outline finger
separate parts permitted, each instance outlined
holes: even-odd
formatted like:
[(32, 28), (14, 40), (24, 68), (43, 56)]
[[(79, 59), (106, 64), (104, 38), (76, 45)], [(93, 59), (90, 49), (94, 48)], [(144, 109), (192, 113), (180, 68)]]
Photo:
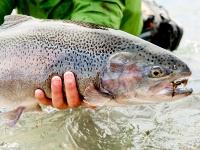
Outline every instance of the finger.
[(46, 106), (52, 106), (52, 102), (50, 98), (47, 98), (45, 94), (41, 89), (37, 89), (35, 92), (35, 98), (42, 104)]
[(54, 76), (51, 80), (51, 91), (52, 101), (53, 107), (60, 109), (64, 109), (67, 108), (67, 104), (63, 97), (62, 82), (61, 78), (58, 76)]
[(71, 107), (73, 108), (77, 107), (81, 105), (81, 102), (78, 91), (76, 87), (76, 81), (73, 73), (71, 72), (66, 72), (64, 75), (64, 80), (66, 95), (67, 100), (69, 107)]

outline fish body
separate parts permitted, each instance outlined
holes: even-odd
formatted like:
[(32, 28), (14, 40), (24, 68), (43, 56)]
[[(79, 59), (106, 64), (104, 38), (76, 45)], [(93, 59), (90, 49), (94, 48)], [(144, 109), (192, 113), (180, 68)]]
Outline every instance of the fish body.
[(4, 24), (0, 28), (0, 96), (0, 107), (10, 107), (15, 108), (20, 107), (26, 109), (33, 107), (38, 106), (38, 102), (34, 99), (34, 91), (38, 88), (42, 89), (48, 97), (51, 97), (50, 82), (53, 75), (58, 75), (62, 78), (65, 71), (71, 71), (75, 74), (77, 82), (77, 86), (80, 93), (84, 98), (85, 102), (95, 106), (112, 105), (124, 105), (150, 103), (156, 103), (166, 101), (172, 101), (186, 96), (192, 94), (192, 89), (173, 89), (173, 83), (180, 78), (185, 78), (190, 76), (191, 72), (187, 65), (180, 59), (170, 52), (125, 32), (92, 24), (72, 21), (50, 20), (37, 19), (29, 16), (19, 15), (13, 15), (11, 16), (6, 16)]

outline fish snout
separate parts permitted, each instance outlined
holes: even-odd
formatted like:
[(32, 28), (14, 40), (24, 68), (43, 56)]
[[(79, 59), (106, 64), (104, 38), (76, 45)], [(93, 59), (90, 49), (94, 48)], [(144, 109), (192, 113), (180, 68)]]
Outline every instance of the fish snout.
[(188, 77), (189, 75), (190, 77), (192, 73), (189, 67), (186, 65), (182, 70), (181, 74)]

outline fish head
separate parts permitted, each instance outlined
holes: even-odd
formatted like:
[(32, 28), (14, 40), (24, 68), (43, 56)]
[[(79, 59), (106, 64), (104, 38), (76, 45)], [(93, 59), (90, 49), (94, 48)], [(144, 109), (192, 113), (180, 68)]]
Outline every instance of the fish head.
[(102, 72), (101, 81), (101, 90), (105, 91), (113, 96), (116, 102), (126, 104), (133, 104), (156, 103), (162, 102), (173, 101), (187, 96), (192, 93), (192, 89), (188, 89), (184, 87), (178, 86), (182, 84), (186, 86), (189, 76), (191, 75), (191, 71), (187, 65), (181, 60), (172, 53), (156, 46), (154, 46), (154, 49), (148, 47), (144, 47), (139, 51), (135, 51), (119, 52), (110, 57), (108, 63)]

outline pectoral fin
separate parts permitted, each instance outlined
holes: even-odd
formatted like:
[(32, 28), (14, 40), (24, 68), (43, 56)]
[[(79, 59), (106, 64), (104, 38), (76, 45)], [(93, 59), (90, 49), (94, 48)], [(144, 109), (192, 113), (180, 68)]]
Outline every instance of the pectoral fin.
[(106, 103), (111, 100), (112, 97), (110, 95), (102, 93), (102, 92), (97, 91), (93, 84), (91, 84), (85, 89), (84, 96), (84, 100), (83, 100), (84, 102), (93, 106), (102, 106)]
[(0, 116), (1, 118), (1, 125), (2, 123), (5, 127), (6, 125), (6, 128), (10, 128), (14, 126), (18, 121), (20, 118), (20, 117), (22, 114), (25, 108), (26, 107), (18, 107), (17, 109), (4, 113)]

